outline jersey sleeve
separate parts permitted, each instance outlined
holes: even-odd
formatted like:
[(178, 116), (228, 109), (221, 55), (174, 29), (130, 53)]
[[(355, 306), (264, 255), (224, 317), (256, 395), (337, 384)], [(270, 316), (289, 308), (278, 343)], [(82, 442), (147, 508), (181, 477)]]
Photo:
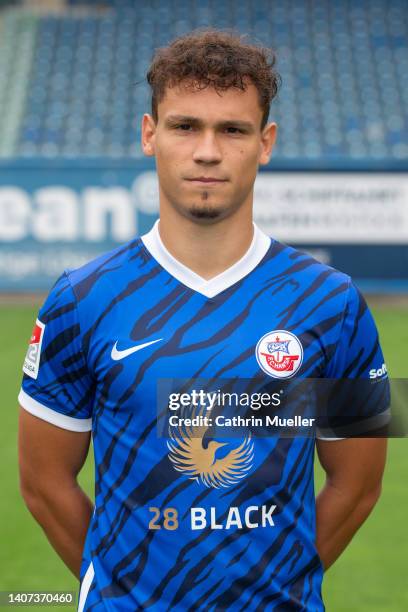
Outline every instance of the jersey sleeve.
[(81, 332), (77, 304), (68, 276), (65, 272), (55, 284), (39, 313), (29, 344), (23, 367), (24, 376), (19, 396), (20, 405), (32, 414), (64, 429), (81, 432), (91, 430), (93, 398), (93, 383), (82, 348)]
[[(362, 435), (385, 425), (390, 421), (390, 388), (384, 359), (375, 322), (364, 298), (354, 284), (350, 282), (340, 335), (331, 358), (326, 367), (325, 378), (329, 379), (331, 389), (325, 409), (324, 425), (317, 431), (318, 439), (338, 439), (348, 437), (348, 432), (352, 435)], [(336, 435), (335, 431), (342, 431), (342, 435)]]

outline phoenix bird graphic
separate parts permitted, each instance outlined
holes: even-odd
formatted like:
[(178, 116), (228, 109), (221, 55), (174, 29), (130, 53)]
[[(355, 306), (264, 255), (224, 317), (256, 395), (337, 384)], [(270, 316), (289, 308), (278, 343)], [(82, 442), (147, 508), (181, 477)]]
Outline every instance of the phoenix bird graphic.
[(203, 445), (203, 439), (208, 427), (199, 427), (169, 428), (170, 439), (167, 443), (170, 452), (168, 456), (175, 469), (190, 478), (202, 482), (205, 486), (217, 488), (232, 486), (245, 477), (251, 468), (254, 454), (254, 445), (249, 432), (239, 446), (230, 450), (227, 455), (217, 460), (216, 455), (218, 449), (230, 443), (211, 440), (205, 449)]

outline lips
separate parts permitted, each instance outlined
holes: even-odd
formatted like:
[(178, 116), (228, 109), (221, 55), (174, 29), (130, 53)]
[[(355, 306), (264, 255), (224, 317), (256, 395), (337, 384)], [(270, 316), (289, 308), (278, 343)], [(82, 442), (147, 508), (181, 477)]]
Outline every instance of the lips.
[(226, 182), (226, 180), (224, 179), (220, 179), (213, 177), (199, 177), (195, 178), (187, 179), (191, 182), (206, 183), (219, 183)]

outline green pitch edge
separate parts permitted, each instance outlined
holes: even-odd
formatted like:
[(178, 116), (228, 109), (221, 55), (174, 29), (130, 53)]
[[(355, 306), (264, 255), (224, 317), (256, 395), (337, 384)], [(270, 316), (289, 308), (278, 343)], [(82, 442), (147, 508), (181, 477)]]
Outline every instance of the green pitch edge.
[(36, 38), (38, 18), (22, 10), (13, 10), (4, 11), (0, 26), (0, 158), (11, 157), (16, 154), (20, 128), (24, 114)]

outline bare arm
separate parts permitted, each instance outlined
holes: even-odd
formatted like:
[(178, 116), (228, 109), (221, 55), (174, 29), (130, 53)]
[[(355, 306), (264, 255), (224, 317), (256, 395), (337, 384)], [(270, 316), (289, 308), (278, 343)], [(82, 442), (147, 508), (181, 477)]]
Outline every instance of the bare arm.
[(21, 493), (30, 512), (42, 528), (51, 544), (64, 562), (78, 579), (86, 534), (93, 511), (93, 505), (82, 489), (78, 486), (77, 476), (86, 459), (90, 442), (90, 432), (78, 433), (60, 428), (32, 415), (21, 407), (19, 419), (19, 460)]
[(356, 532), (366, 519), (376, 503), (380, 495), (382, 477), (385, 464), (387, 440), (383, 438), (356, 438), (338, 441), (317, 441), (317, 450), (320, 462), (326, 473), (326, 481), (316, 500), (316, 521), (317, 535), (316, 539), (317, 549), (325, 569), (329, 568), (344, 550)]

